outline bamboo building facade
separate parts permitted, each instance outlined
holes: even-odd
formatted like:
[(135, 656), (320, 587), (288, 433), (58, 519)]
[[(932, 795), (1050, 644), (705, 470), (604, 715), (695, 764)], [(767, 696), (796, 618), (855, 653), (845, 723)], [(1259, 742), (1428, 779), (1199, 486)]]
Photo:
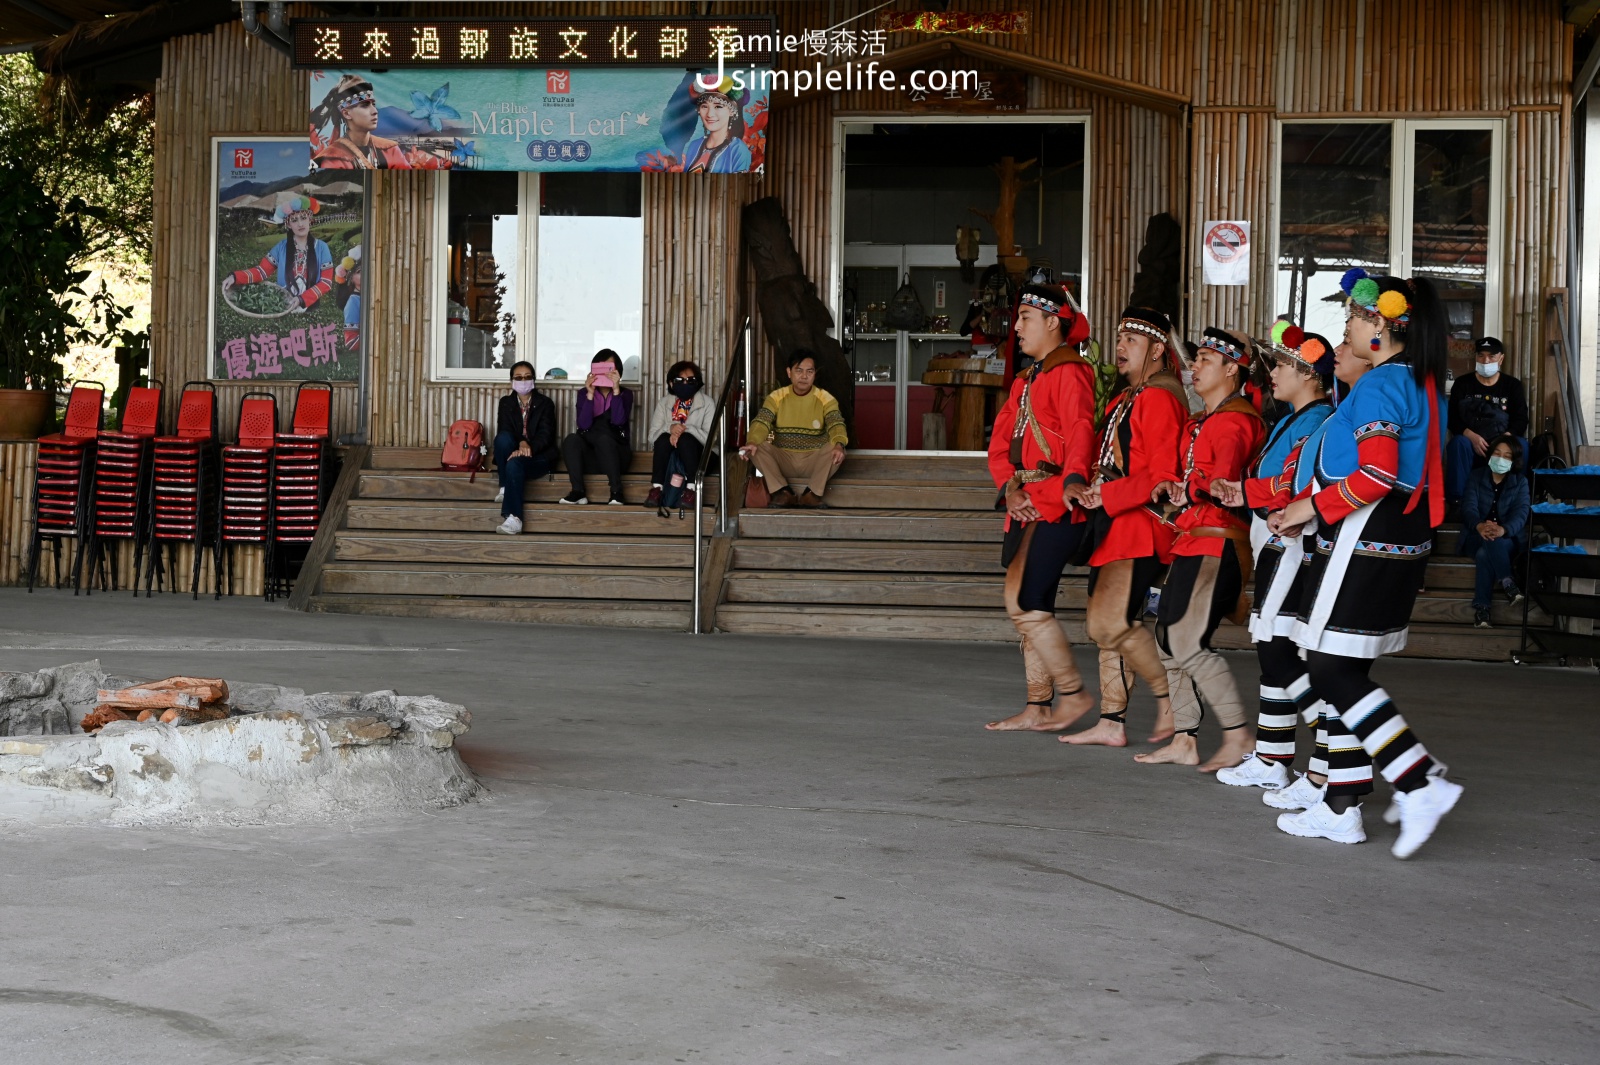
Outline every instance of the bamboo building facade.
[[(1078, 123), (1083, 132), (1081, 293), (1097, 338), (1104, 342), (1133, 285), (1148, 220), (1165, 211), (1182, 228), (1180, 329), (1192, 338), (1209, 324), (1264, 335), (1282, 306), (1276, 244), (1283, 210), (1280, 176), (1286, 133), (1306, 123), (1390, 123), (1395, 136), (1455, 125), (1492, 130), (1494, 143), (1487, 317), (1507, 346), (1509, 370), (1527, 382), (1534, 434), (1553, 412), (1550, 291), (1568, 285), (1568, 210), (1572, 200), (1574, 29), (1557, 0), (953, 0), (952, 12), (1026, 12), (1028, 32), (982, 36), (891, 32), (881, 64), (1010, 72), (1025, 79), (1025, 103), (1015, 117), (1036, 123)], [(851, 128), (942, 120), (937, 102), (913, 107), (904, 93), (873, 90), (773, 95), (764, 173), (747, 175), (643, 174), (642, 396), (659, 394), (668, 366), (685, 357), (700, 362), (715, 389), (735, 342), (742, 297), (740, 211), (768, 195), (779, 199), (807, 276), (839, 320), (844, 240), (841, 140)], [(306, 135), (308, 76), (233, 21), (166, 40), (154, 93), (155, 179), (151, 376), (166, 382), (174, 406), (182, 382), (209, 377), (211, 153), (215, 136)], [(364, 288), (370, 325), (364, 340), (367, 397), (351, 382), (336, 385), (334, 432), (381, 447), (438, 448), (451, 421), (468, 417), (490, 424), (504, 382), (445, 380), (437, 376), (441, 172), (390, 170), (371, 173)], [(870, 0), (615, 2), (599, 5), (607, 16), (772, 15), (783, 32), (832, 27), (875, 6)], [(1246, 220), (1254, 227), (1248, 284), (1207, 285), (1199, 256), (1207, 221)], [(485, 16), (565, 16), (571, 4), (413, 4), (389, 12)], [(225, 440), (244, 392), (272, 390), (286, 408), (293, 383), (216, 381)], [(22, 499), (27, 462), (8, 454), (0, 496)], [(776, 379), (775, 358), (756, 318), (757, 383)], [(0, 579), (15, 579), (23, 547), (9, 522)], [(569, 430), (576, 387), (542, 383)], [(1586, 369), (1590, 421), (1600, 379), (1592, 349)], [(779, 66), (811, 65), (812, 60), (789, 53)], [(290, 5), (292, 18), (317, 14), (307, 5)], [(900, 0), (886, 10), (921, 10), (912, 0)]]
[[(1028, 10), (1029, 33), (973, 38), (975, 56), (957, 52), (924, 65), (1008, 66), (1027, 73), (1027, 116), (1087, 121), (1086, 306), (1098, 337), (1127, 299), (1148, 217), (1166, 210), (1182, 223), (1185, 240), (1184, 327), (1188, 335), (1214, 323), (1264, 334), (1276, 314), (1270, 261), (1280, 129), (1295, 120), (1488, 119), (1500, 123), (1504, 195), (1496, 302), (1512, 371), (1530, 383), (1530, 402), (1541, 404), (1545, 290), (1564, 285), (1573, 31), (1555, 0), (1265, 0), (1259, 4), (1219, 0), (966, 3), (952, 5), (961, 11)], [(734, 341), (740, 206), (761, 196), (779, 197), (808, 275), (828, 303), (838, 306), (835, 139), (843, 118), (892, 120), (906, 108), (903, 92), (826, 92), (774, 101), (764, 175), (644, 174), (645, 258), (643, 388), (653, 393), (672, 361), (694, 357), (715, 381)], [(207, 202), (210, 138), (222, 134), (304, 133), (307, 77), (235, 24), (168, 41), (155, 97), (157, 190), (152, 340), (154, 375), (172, 383), (207, 376), (208, 228), (200, 206)], [(502, 385), (430, 379), (435, 243), (436, 173), (376, 171), (366, 287), (371, 299), (369, 441), (378, 446), (437, 447), (449, 422), (464, 416), (488, 422)], [(1206, 219), (1250, 219), (1257, 235), (1250, 285), (1206, 285), (1196, 251)], [(781, 29), (831, 26), (870, 4), (832, 3), (714, 3), (715, 14), (775, 13)], [(608, 14), (688, 14), (704, 8), (684, 3), (612, 3)], [(561, 5), (472, 5), (473, 15), (562, 14)], [(354, 385), (340, 386), (335, 424), (354, 427), (358, 405)], [(219, 384), (225, 417), (257, 382)], [(937, 37), (899, 32), (888, 39), (889, 52), (926, 45)], [(574, 389), (550, 390), (567, 419)]]

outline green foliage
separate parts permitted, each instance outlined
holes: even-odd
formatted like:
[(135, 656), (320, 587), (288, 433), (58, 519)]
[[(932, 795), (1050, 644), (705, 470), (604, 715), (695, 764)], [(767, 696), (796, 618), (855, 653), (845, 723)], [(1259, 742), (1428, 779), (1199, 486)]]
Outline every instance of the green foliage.
[(1090, 340), (1085, 356), (1094, 368), (1095, 414), (1097, 425), (1103, 417), (1110, 399), (1116, 389), (1118, 381), (1118, 372), (1113, 353), (1105, 353), (1098, 340)]
[(64, 86), (55, 84), (35, 68), (27, 54), (0, 56), (0, 160), (29, 170), (47, 197), (62, 205), (76, 198), (96, 208), (94, 216), (84, 218), (84, 239), (75, 262), (112, 258), (130, 266), (144, 266), (150, 259), (153, 193), (153, 123), (148, 96), (117, 104), (73, 100)]
[(88, 237), (85, 229), (97, 219), (97, 212), (77, 197), (60, 203), (48, 196), (30, 169), (9, 163), (0, 164), (0, 387), (56, 389), (61, 385), (63, 359), (71, 342), (84, 336), (87, 328), (68, 307), (70, 297), (83, 295), (80, 285), (90, 272), (78, 267)]
[(276, 284), (268, 282), (236, 288), (232, 294), (232, 302), (240, 309), (258, 314), (274, 315), (285, 311), (289, 305), (288, 292)]

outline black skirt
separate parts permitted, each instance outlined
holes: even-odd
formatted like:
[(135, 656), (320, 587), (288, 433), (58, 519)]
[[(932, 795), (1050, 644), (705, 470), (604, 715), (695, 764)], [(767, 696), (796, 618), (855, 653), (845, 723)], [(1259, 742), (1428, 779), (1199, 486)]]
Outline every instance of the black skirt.
[(1434, 535), (1425, 498), (1408, 515), (1405, 511), (1411, 493), (1395, 491), (1314, 535), (1314, 546), (1304, 585), (1294, 633), (1296, 643), (1308, 650), (1368, 660), (1406, 647), (1410, 617), (1423, 581)]

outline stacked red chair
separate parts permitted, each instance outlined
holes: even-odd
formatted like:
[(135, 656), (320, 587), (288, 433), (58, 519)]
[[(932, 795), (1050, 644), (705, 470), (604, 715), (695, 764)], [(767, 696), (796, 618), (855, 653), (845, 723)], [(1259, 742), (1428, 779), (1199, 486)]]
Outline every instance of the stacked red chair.
[(99, 573), (102, 588), (117, 589), (121, 544), (131, 543), (134, 566), (131, 587), (137, 592), (142, 554), (149, 537), (152, 442), (159, 430), (162, 389), (158, 386), (132, 387), (126, 397), (120, 430), (100, 433), (93, 477), (93, 512), (89, 556), (90, 579), (85, 591), (92, 590), (94, 574)]
[[(328, 495), (331, 465), (330, 449), (332, 388), (324, 382), (303, 382), (297, 390), (292, 425), (289, 432), (277, 434), (273, 470), (274, 546), (279, 549), (280, 560), (287, 545), (299, 545), (302, 552), (314, 539)], [(287, 591), (287, 572), (275, 575), (283, 591)]]
[[(149, 563), (145, 573), (147, 598), (154, 578), (164, 578), (169, 567), (173, 570), (173, 588), (176, 592), (176, 547), (181, 543), (191, 543), (194, 548), (190, 591), (197, 600), (203, 550), (209, 546), (213, 551), (214, 574), (220, 592), (220, 559), (217, 552), (216, 521), (217, 442), (215, 390), (209, 382), (187, 382), (180, 401), (175, 435), (154, 438), (153, 447), (152, 525)], [(167, 548), (167, 562), (162, 560), (162, 547)]]
[(100, 433), (103, 414), (104, 387), (92, 382), (75, 382), (71, 390), (62, 432), (39, 438), (34, 494), (34, 525), (30, 544), (28, 590), (33, 591), (43, 543), (48, 538), (52, 543), (54, 586), (60, 588), (63, 546), (70, 541), (73, 547), (68, 571), (77, 595), (86, 553), (83, 549), (91, 529), (92, 485), (97, 439)]
[(263, 545), (267, 598), (271, 600), (273, 591), (272, 490), (272, 473), (277, 434), (276, 398), (269, 393), (248, 393), (241, 399), (237, 442), (222, 448), (219, 529), (221, 548), (227, 562), (227, 585), (230, 595), (233, 590), (234, 546), (243, 543)]

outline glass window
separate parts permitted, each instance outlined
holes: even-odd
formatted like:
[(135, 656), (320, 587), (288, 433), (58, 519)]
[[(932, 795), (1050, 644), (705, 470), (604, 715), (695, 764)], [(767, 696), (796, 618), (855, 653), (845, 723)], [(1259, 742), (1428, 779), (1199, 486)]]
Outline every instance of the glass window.
[(1486, 334), (1486, 301), (1491, 215), (1490, 185), (1494, 135), (1490, 129), (1447, 129), (1424, 127), (1415, 130), (1413, 165), (1411, 274), (1434, 280), (1449, 317), (1451, 358), (1464, 366), (1472, 362), (1473, 340)]
[(1339, 285), (1343, 273), (1355, 265), (1380, 275), (1390, 271), (1392, 145), (1394, 133), (1391, 123), (1285, 123), (1282, 128), (1276, 311), (1337, 342), (1344, 334), (1344, 314)]
[(642, 357), (643, 253), (642, 185), (639, 173), (536, 174), (452, 171), (444, 175), (444, 332), (440, 374), (447, 378), (500, 380), (514, 361), (532, 361), (540, 377), (582, 381), (596, 352), (609, 347), (623, 358), (626, 380), (639, 380)]
[(638, 173), (566, 173), (542, 175), (538, 224), (538, 257), (537, 358), (533, 360), (542, 378), (559, 368), (571, 379), (583, 380), (596, 352), (607, 347), (622, 356), (625, 380), (639, 380), (642, 357), (643, 255), (642, 184)]
[(446, 316), (445, 368), (450, 370), (503, 369), (517, 360), (517, 283), (521, 241), (519, 237), (519, 174), (513, 173), (452, 171), (448, 174)]

